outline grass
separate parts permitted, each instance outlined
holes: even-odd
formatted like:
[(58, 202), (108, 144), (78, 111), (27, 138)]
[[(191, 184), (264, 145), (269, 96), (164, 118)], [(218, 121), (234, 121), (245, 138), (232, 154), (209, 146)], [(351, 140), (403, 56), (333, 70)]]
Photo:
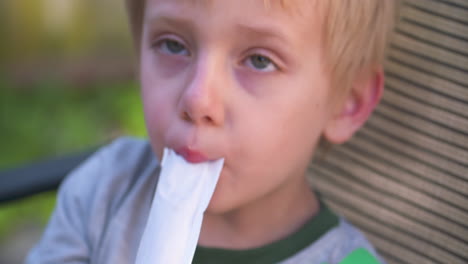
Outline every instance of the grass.
[[(137, 84), (133, 82), (106, 84), (96, 84), (89, 87), (83, 87), (58, 81), (45, 81), (32, 87), (22, 88), (14, 87), (3, 78), (0, 78), (0, 145), (2, 149), (0, 153), (0, 170), (19, 166), (34, 161), (64, 155), (104, 144), (121, 135), (132, 135), (141, 137), (146, 135), (144, 124), (141, 104)], [(18, 201), (0, 205), (0, 243), (2, 238), (6, 238), (27, 222), (31, 222), (45, 225), (55, 204), (55, 191), (38, 195)]]

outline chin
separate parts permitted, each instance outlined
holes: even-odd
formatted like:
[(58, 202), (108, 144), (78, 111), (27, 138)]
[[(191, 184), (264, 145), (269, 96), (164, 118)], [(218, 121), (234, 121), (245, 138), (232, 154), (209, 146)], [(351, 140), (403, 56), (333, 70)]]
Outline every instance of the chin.
[(212, 198), (209, 203), (205, 213), (209, 214), (218, 215), (224, 214), (229, 212), (235, 209), (236, 206), (225, 196), (224, 196), (219, 192), (215, 191)]
[(216, 207), (209, 205), (207, 209), (205, 210), (204, 214), (209, 215), (221, 215), (225, 213), (226, 211), (222, 208)]
[(206, 214), (213, 214), (217, 215), (226, 213), (226, 212), (230, 211), (230, 210), (229, 206), (228, 206), (219, 199), (217, 199), (214, 195), (205, 211)]

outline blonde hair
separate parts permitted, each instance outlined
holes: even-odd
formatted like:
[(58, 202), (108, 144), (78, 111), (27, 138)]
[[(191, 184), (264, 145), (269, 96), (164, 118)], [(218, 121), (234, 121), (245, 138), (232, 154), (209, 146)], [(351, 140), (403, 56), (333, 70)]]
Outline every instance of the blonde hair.
[(336, 101), (340, 103), (349, 92), (354, 82), (366, 79), (379, 70), (384, 63), (386, 50), (393, 28), (399, 4), (397, 0), (325, 0), (324, 12), (323, 37), (324, 57), (330, 74), (332, 78), (332, 87), (337, 90)]
[[(323, 13), (323, 37), (324, 57), (326, 64), (336, 96), (335, 100), (340, 103), (349, 92), (354, 82), (359, 78), (365, 78), (376, 72), (384, 62), (384, 56), (389, 36), (392, 30), (399, 0), (316, 0), (320, 2)], [(131, 28), (137, 52), (139, 50), (142, 32), (142, 23), (146, 0), (125, 0)], [(282, 0), (281, 5), (287, 5), (287, 1)], [(264, 0), (266, 7), (271, 0)]]

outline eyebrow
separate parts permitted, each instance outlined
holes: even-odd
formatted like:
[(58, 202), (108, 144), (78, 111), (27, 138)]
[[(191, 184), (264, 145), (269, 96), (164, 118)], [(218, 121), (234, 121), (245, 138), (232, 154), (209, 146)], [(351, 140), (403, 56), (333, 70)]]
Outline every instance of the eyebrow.
[(172, 16), (160, 15), (156, 14), (156, 15), (149, 18), (143, 23), (145, 23), (149, 24), (151, 26), (158, 24), (166, 26), (181, 28), (186, 29), (189, 31), (193, 31), (195, 29), (193, 23), (189, 20), (181, 17), (177, 17), (173, 18)]
[(257, 38), (262, 38), (264, 39), (277, 41), (281, 44), (287, 45), (288, 44), (287, 40), (288, 38), (286, 34), (280, 30), (274, 27), (269, 26), (257, 25), (253, 26), (239, 23), (240, 24), (236, 24), (236, 31), (239, 33), (247, 34), (249, 36)]

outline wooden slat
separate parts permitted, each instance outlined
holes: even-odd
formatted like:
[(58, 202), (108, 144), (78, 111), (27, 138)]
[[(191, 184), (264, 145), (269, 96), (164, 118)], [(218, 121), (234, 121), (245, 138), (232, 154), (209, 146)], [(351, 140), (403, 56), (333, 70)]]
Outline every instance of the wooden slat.
[[(398, 167), (386, 160), (379, 157), (374, 153), (366, 153), (361, 149), (352, 145), (348, 145), (336, 151), (336, 158), (330, 157), (328, 162), (334, 162), (337, 164), (343, 160), (347, 160), (346, 164), (352, 163), (356, 166), (362, 167), (368, 170), (365, 177), (364, 182), (372, 181), (366, 185), (370, 185), (375, 186), (377, 181), (373, 178), (368, 178), (367, 174), (372, 174), (375, 178), (380, 177), (384, 177), (385, 181), (393, 181), (395, 184), (405, 186), (413, 190), (424, 194), (447, 204), (448, 207), (455, 207), (451, 210), (456, 210), (456, 208), (464, 212), (468, 211), (468, 196), (455, 192), (450, 189), (438, 184), (425, 178), (407, 171), (404, 168)], [(387, 192), (394, 196), (400, 196), (401, 193), (391, 190), (385, 192)], [(421, 203), (419, 206), (428, 210), (432, 210), (434, 209), (425, 204)], [(449, 212), (437, 212), (440, 213), (451, 213)], [(447, 217), (452, 217), (452, 215), (448, 215)], [(463, 224), (468, 225), (468, 223), (460, 223)], [(405, 175), (405, 177), (401, 177), (401, 175)], [(379, 186), (374, 187), (379, 189)]]
[[(426, 87), (422, 87), (414, 83), (408, 82), (408, 80), (403, 80), (400, 76), (395, 74), (391, 72), (388, 72), (386, 82), (387, 91), (391, 91), (398, 92), (398, 94), (402, 94), (406, 97), (409, 97), (414, 100), (417, 100), (431, 107), (436, 108), (442, 109), (456, 114), (464, 119), (468, 117), (468, 112), (466, 112), (466, 105), (463, 101), (455, 100), (449, 97), (445, 96), (445, 93), (436, 93)], [(387, 63), (392, 65), (392, 62)], [(400, 66), (402, 68), (406, 66)], [(398, 65), (393, 66), (397, 67)]]
[[(441, 16), (445, 17), (449, 19), (456, 19), (468, 24), (468, 2), (465, 0), (458, 0), (461, 2), (455, 3), (457, 1), (448, 1), (450, 2), (434, 0), (427, 1), (423, 0), (424, 1), (418, 0), (408, 0), (403, 4), (407, 6), (415, 7), (426, 10), (435, 14)], [(462, 2), (465, 5), (461, 5)]]
[(431, 0), (429, 1), (442, 3), (444, 4), (457, 7), (457, 8), (468, 9), (468, 2), (465, 0)]
[[(441, 31), (456, 35), (466, 39), (468, 28), (466, 21), (468, 12), (462, 9), (454, 8), (450, 8), (451, 13), (447, 16), (443, 16), (442, 12), (443, 8), (439, 10), (435, 9), (430, 10), (425, 6), (431, 1), (426, 1), (419, 1), (418, 0), (419, 4), (409, 4), (407, 8), (402, 8), (401, 13), (401, 19), (409, 18), (413, 20), (418, 21), (423, 24), (429, 25)], [(450, 19), (447, 19), (448, 16)], [(414, 33), (418, 33), (417, 31)]]
[(416, 98), (406, 97), (400, 93), (397, 93), (397, 90), (388, 89), (385, 93), (386, 100), (383, 101), (391, 105), (396, 105), (400, 108), (407, 111), (422, 114), (427, 117), (428, 120), (452, 129), (457, 131), (463, 134), (468, 135), (468, 120), (464, 118), (454, 115), (446, 111), (441, 110), (431, 106), (430, 104), (424, 103), (419, 100), (423, 98)]
[(399, 45), (418, 52), (418, 53), (423, 55), (440, 61), (444, 63), (463, 70), (468, 72), (468, 58), (459, 55), (443, 49), (438, 48), (426, 43), (421, 42), (415, 39), (410, 36), (396, 33), (394, 36), (394, 41)]
[[(340, 165), (331, 161), (330, 167), (324, 168), (322, 167), (317, 169), (321, 174), (326, 175), (327, 181), (334, 182), (338, 182), (362, 196), (372, 201), (376, 201), (380, 205), (391, 211), (395, 212), (412, 220), (421, 224), (448, 234), (461, 243), (468, 243), (468, 232), (467, 228), (446, 219), (440, 216), (439, 212), (433, 213), (433, 208), (428, 208), (427, 204), (412, 201), (405, 195), (401, 195), (401, 193), (388, 191), (384, 186), (393, 186), (396, 190), (400, 190), (404, 193), (404, 186), (395, 182), (388, 185), (379, 185), (379, 181), (372, 180), (380, 176), (374, 173), (364, 174), (365, 178), (370, 179), (366, 184), (362, 184), (361, 179), (355, 180), (356, 176), (343, 178), (336, 175), (341, 171), (336, 169)], [(382, 192), (388, 194), (382, 199)], [(385, 181), (392, 181), (381, 177)]]
[[(374, 140), (370, 140), (366, 135), (362, 136), (357, 135), (350, 144), (352, 146), (359, 146), (360, 149), (369, 153), (369, 155), (373, 155), (377, 158), (381, 158), (387, 160), (392, 166), (401, 168), (407, 170), (399, 177), (402, 178), (407, 177), (404, 175), (412, 174), (445, 187), (458, 193), (466, 196), (466, 191), (468, 188), (468, 184), (466, 181), (456, 177), (451, 177), (443, 170), (438, 169), (437, 166), (433, 166), (433, 163), (425, 163), (414, 160), (407, 156), (403, 155), (405, 153), (396, 151), (398, 149), (392, 149), (375, 144)], [(374, 162), (376, 160), (369, 156), (370, 162)], [(330, 152), (330, 156), (334, 155)]]
[(386, 119), (390, 123), (399, 124), (416, 130), (420, 133), (425, 134), (438, 139), (459, 147), (464, 149), (468, 148), (468, 140), (466, 140), (466, 135), (451, 130), (426, 121), (425, 120), (413, 115), (407, 115), (391, 107), (386, 104), (381, 104), (378, 110), (373, 114), (373, 118), (381, 117)]
[(383, 119), (377, 116), (373, 120), (372, 124), (383, 129), (391, 128), (400, 132), (394, 136), (402, 141), (405, 141), (411, 139), (411, 143), (419, 147), (424, 149), (438, 154), (446, 158), (454, 161), (468, 168), (468, 153), (463, 149), (443, 142), (425, 135), (415, 130), (410, 129), (404, 126), (401, 126), (394, 123), (388, 122), (388, 120)]
[[(410, 141), (406, 142), (399, 141), (398, 139), (390, 137), (390, 134), (382, 134), (388, 131), (379, 130), (376, 126), (371, 129), (364, 130), (358, 135), (372, 143), (378, 143), (382, 146), (383, 144), (387, 149), (392, 150), (399, 154), (405, 156), (406, 162), (415, 163), (425, 163), (436, 169), (438, 169), (459, 179), (460, 179), (461, 183), (465, 182), (464, 187), (468, 184), (466, 181), (466, 166), (461, 165), (450, 160), (437, 155), (435, 153), (431, 153), (424, 149), (419, 149), (410, 144)], [(371, 124), (367, 125), (370, 129)]]
[[(442, 79), (436, 78), (433, 76), (401, 64), (397, 64), (391, 61), (389, 61), (386, 66), (386, 70), (395, 76), (404, 78), (418, 84), (422, 86), (428, 87), (429, 89), (438, 91), (443, 94), (446, 94), (453, 98), (464, 102), (468, 102), (468, 93), (465, 87), (461, 85)], [(467, 60), (467, 66), (468, 64), (468, 58)]]
[[(419, 207), (435, 214), (445, 216), (456, 224), (453, 226), (462, 226), (467, 229), (468, 221), (468, 213), (453, 207), (447, 206), (447, 204), (415, 189), (413, 189), (385, 176), (381, 174), (380, 175), (361, 166), (351, 167), (354, 172), (346, 177), (357, 181), (369, 188), (383, 189), (383, 195), (388, 199), (391, 197), (400, 197), (404, 200), (413, 201), (418, 201), (413, 204), (418, 204)], [(343, 158), (338, 161), (333, 161), (329, 163), (333, 166), (333, 164), (338, 172), (340, 168), (338, 164), (342, 164)], [(351, 168), (347, 165), (346, 168), (341, 168), (342, 173)], [(434, 212), (434, 208), (443, 208), (443, 211)], [(347, 180), (346, 178), (342, 178), (341, 183)], [(349, 164), (352, 162), (347, 162), (345, 163)]]
[(433, 28), (429, 25), (424, 24), (412, 19), (408, 18), (403, 20), (403, 22), (399, 28), (403, 32), (410, 33), (417, 32), (417, 37), (427, 41), (454, 51), (454, 52), (466, 55), (468, 51), (463, 47), (468, 45), (468, 39), (464, 39), (459, 35), (447, 34), (442, 34), (440, 31)]
[(423, 56), (420, 56), (416, 51), (412, 51), (395, 46), (393, 46), (389, 52), (389, 60), (401, 62), (400, 64), (404, 63), (410, 67), (415, 68), (421, 69), (423, 71), (427, 72), (433, 76), (439, 77), (440, 76), (447, 79), (452, 81), (458, 83), (463, 86), (468, 86), (468, 80), (466, 76), (468, 72), (464, 72), (456, 69), (457, 68), (449, 68), (446, 64), (442, 64)]

